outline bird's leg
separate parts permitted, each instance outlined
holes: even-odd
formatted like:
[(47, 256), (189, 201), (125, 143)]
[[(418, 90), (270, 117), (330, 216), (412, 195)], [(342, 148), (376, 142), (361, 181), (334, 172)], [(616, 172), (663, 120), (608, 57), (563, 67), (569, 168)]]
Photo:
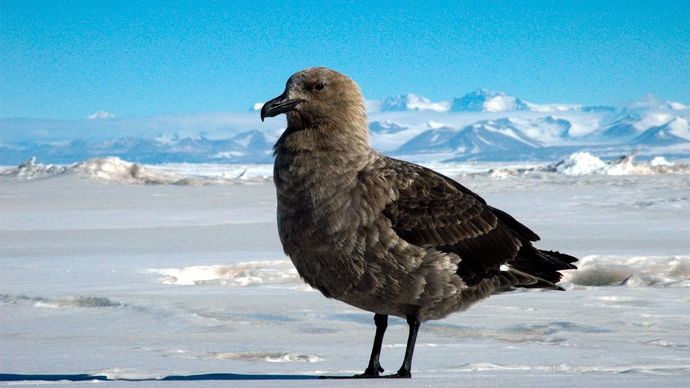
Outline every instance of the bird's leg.
[(379, 377), (379, 374), (384, 371), (379, 362), (380, 355), (384, 334), (387, 328), (388, 320), (388, 315), (379, 314), (375, 314), (374, 319), (376, 327), (376, 332), (369, 364), (364, 373), (362, 374), (355, 375), (355, 377), (364, 378), (368, 378)]
[(391, 375), (386, 377), (397, 378), (411, 378), (411, 364), (418, 331), (421, 324), (416, 314), (407, 314), (407, 322), (409, 326), (409, 332), (405, 354), (403, 363), (401, 367), (396, 374)]

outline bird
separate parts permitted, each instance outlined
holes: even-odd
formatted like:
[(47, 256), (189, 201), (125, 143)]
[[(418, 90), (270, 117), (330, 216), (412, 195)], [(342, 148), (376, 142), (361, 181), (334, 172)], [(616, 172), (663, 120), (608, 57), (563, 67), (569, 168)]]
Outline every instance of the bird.
[[(350, 377), (371, 378), (384, 377), (411, 378), (413, 353), (419, 328), (424, 321), (441, 319), (449, 314), (465, 310), (475, 303), (492, 295), (522, 288), (563, 289), (557, 285), (562, 275), (559, 271), (576, 268), (577, 258), (557, 251), (540, 250), (532, 245), (539, 240), (538, 235), (507, 213), (489, 205), (483, 198), (454, 180), (422, 166), (383, 155), (371, 147), (364, 101), (359, 86), (348, 76), (326, 67), (312, 67), (289, 76), (283, 93), (265, 103), (260, 110), (260, 120), (285, 113), (288, 125), (275, 144), (273, 177), (277, 195), (277, 226), (282, 247), (303, 280), (325, 296), (374, 313), (375, 335), (369, 362), (364, 372)], [(409, 331), (403, 363), (396, 373), (383, 376), (380, 355), (389, 315), (407, 320)]]

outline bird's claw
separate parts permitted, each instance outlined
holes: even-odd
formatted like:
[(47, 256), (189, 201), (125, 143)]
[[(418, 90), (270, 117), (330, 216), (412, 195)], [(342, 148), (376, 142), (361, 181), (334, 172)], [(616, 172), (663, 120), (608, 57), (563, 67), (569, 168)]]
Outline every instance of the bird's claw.
[(376, 378), (381, 377), (380, 373), (384, 372), (384, 369), (379, 365), (380, 366), (372, 367), (368, 367), (362, 374), (358, 374), (353, 376), (355, 378)]
[(390, 378), (411, 378), (411, 372), (408, 370), (400, 369), (399, 371), (394, 374), (383, 376), (381, 377)]
[(355, 375), (352, 377), (357, 378), (411, 378), (411, 373), (409, 370), (401, 369), (394, 374), (386, 375), (380, 375), (385, 370), (379, 366), (378, 369), (367, 368), (364, 373)]

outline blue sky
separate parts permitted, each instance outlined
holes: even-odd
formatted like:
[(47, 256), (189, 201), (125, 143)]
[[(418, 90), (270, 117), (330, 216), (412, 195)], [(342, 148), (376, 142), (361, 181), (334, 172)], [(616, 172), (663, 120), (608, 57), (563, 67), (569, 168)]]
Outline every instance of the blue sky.
[(317, 65), (332, 67), (354, 77), (370, 100), (410, 92), (436, 99), (449, 99), (481, 87), (504, 91), (533, 102), (624, 103), (650, 92), (666, 99), (690, 104), (690, 1), (596, 1), (360, 2), (263, 1), (259, 2), (163, 1), (0, 1), (0, 118), (15, 117), (76, 119), (103, 109), (121, 117), (247, 110), (254, 102), (264, 101), (280, 93), (288, 76), (299, 69)]

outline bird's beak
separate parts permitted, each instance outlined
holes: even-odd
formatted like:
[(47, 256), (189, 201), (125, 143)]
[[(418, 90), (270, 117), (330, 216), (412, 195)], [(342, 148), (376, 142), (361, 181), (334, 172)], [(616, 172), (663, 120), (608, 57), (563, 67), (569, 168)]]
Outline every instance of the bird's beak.
[(261, 119), (263, 122), (265, 117), (273, 117), (279, 114), (284, 113), (295, 110), (295, 107), (305, 100), (299, 99), (289, 99), (287, 91), (279, 96), (265, 103), (262, 108), (260, 113)]

